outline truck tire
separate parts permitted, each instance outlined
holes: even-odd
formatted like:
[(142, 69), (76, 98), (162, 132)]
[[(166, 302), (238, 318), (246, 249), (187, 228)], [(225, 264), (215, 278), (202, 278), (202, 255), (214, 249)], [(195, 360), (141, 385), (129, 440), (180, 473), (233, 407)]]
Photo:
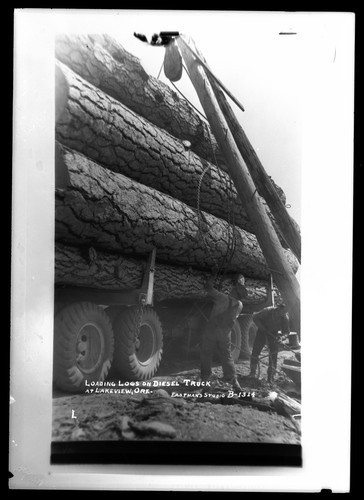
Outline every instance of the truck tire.
[(252, 314), (244, 314), (239, 317), (239, 322), (241, 330), (242, 340), (240, 357), (244, 360), (250, 360), (253, 345), (257, 328), (253, 321)]
[[(114, 323), (115, 341), (115, 350), (113, 367), (113, 371), (119, 375), (119, 377), (125, 380), (146, 380), (152, 377), (156, 373), (161, 361), (163, 346), (163, 335), (161, 323), (155, 311), (149, 307), (144, 307), (141, 313), (136, 307), (131, 307), (124, 310), (119, 314)], [(140, 324), (139, 334), (136, 339), (136, 331)]]
[(235, 321), (234, 325), (231, 331), (231, 351), (233, 359), (235, 363), (237, 362), (240, 356), (241, 347), (242, 339), (241, 329), (239, 324), (238, 321)]
[(80, 392), (86, 388), (86, 382), (104, 381), (108, 373), (112, 362), (114, 344), (112, 326), (108, 316), (99, 306), (89, 302), (78, 302), (67, 306), (60, 311), (55, 318), (54, 333), (54, 382), (59, 389), (69, 392)]

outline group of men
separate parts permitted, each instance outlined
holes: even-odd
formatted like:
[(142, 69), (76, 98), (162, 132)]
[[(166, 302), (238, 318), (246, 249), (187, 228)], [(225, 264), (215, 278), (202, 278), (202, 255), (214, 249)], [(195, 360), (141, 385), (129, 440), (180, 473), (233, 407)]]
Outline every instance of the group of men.
[[(238, 391), (242, 390), (238, 381), (231, 349), (231, 331), (235, 321), (243, 310), (243, 302), (248, 294), (245, 285), (245, 278), (240, 275), (237, 280), (229, 295), (218, 291), (213, 286), (213, 278), (209, 279), (206, 284), (207, 295), (213, 302), (213, 307), (202, 337), (201, 352), (201, 380), (208, 380), (212, 373), (212, 359), (216, 347), (220, 355), (224, 380), (232, 385), (234, 389)], [(283, 304), (267, 307), (253, 315), (253, 320), (257, 327), (256, 335), (253, 346), (250, 363), (250, 376), (256, 377), (260, 353), (267, 343), (269, 351), (269, 362), (267, 376), (268, 383), (272, 383), (277, 364), (279, 345), (279, 330), (283, 336), (290, 333), (289, 317), (287, 307)]]

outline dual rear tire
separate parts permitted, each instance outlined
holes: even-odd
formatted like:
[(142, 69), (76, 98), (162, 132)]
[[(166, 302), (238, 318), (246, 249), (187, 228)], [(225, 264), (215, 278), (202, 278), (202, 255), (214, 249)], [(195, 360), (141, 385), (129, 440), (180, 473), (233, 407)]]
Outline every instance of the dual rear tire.
[[(113, 315), (109, 315), (103, 308), (90, 302), (78, 302), (63, 307), (56, 315), (54, 327), (54, 371), (53, 376), (56, 387), (63, 391), (76, 393), (84, 391), (87, 382), (105, 381), (112, 365), (114, 374), (127, 380), (145, 380), (153, 376), (158, 368), (162, 357), (163, 338), (161, 324), (154, 310), (148, 307), (144, 308), (141, 313), (138, 309), (133, 307), (120, 309), (119, 314), (113, 309)], [(139, 333), (135, 331), (140, 327)]]

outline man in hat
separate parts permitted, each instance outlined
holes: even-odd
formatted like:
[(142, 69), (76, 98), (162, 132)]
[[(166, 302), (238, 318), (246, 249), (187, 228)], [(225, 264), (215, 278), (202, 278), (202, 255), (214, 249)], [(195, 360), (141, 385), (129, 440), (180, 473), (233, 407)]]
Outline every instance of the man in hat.
[(201, 349), (201, 380), (208, 380), (211, 375), (212, 360), (215, 347), (217, 347), (221, 360), (224, 378), (228, 382), (230, 382), (235, 390), (242, 390), (238, 382), (234, 363), (231, 350), (231, 330), (237, 318), (240, 314), (243, 308), (243, 300), (247, 297), (247, 293), (244, 276), (239, 275), (236, 283), (229, 295), (218, 291), (213, 286), (213, 278), (209, 279), (206, 284), (207, 296), (213, 300), (213, 307), (207, 324), (203, 334)]
[(254, 342), (252, 352), (250, 366), (250, 376), (255, 377), (259, 360), (259, 356), (264, 346), (267, 344), (269, 351), (269, 362), (267, 374), (267, 379), (268, 383), (272, 383), (275, 371), (276, 371), (279, 346), (279, 332), (284, 335), (288, 335), (290, 332), (290, 328), (288, 310), (284, 303), (279, 305), (265, 308), (259, 312), (253, 314), (253, 320), (258, 328)]

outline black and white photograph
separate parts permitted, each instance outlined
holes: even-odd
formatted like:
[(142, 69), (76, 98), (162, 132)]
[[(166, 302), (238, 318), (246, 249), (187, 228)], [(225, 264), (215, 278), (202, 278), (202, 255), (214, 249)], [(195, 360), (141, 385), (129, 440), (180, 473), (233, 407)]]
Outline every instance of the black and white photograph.
[[(71, 473), (71, 484), (88, 490), (96, 480), (86, 472), (88, 464), (100, 465), (104, 489), (117, 488), (117, 475), (126, 467), (170, 467), (183, 476), (183, 467), (207, 467), (207, 489), (214, 489), (210, 466), (241, 468), (245, 483), (232, 482), (232, 489), (285, 491), (304, 487), (306, 474), (316, 474), (311, 451), (319, 435), (325, 440), (319, 408), (332, 389), (324, 382), (333, 369), (319, 347), (340, 351), (344, 368), (337, 384), (342, 390), (344, 458), (350, 408), (350, 293), (341, 306), (342, 318), (325, 319), (328, 331), (322, 331), (322, 320), (314, 314), (332, 289), (329, 253), (319, 241), (335, 229), (334, 183), (325, 206), (322, 200), (323, 183), (328, 187), (325, 146), (331, 140), (324, 135), (331, 94), (342, 92), (340, 112), (347, 127), (335, 160), (344, 162), (347, 174), (339, 187), (348, 197), (346, 224), (340, 226), (346, 259), (339, 267), (344, 279), (343, 290), (350, 291), (350, 282), (354, 16), (348, 13), (321, 16), (286, 12), (42, 10), (18, 10), (15, 25), (15, 145), (20, 144), (14, 167), (15, 200), (13, 275), (19, 291), (13, 302), (12, 367), (25, 359), (22, 374), (11, 372), (11, 444), (20, 475), (14, 474), (14, 483), (41, 489), (60, 484), (56, 474)], [(26, 407), (42, 427), (45, 475), (34, 472), (18, 447), (18, 431)], [(311, 481), (318, 490), (335, 487), (322, 476)], [(335, 478), (339, 492), (346, 489), (347, 468)], [(275, 480), (283, 469), (290, 478), (282, 490)], [(341, 341), (324, 344), (340, 327)], [(143, 489), (142, 484), (122, 483), (128, 489)], [(259, 477), (259, 466), (276, 470)], [(16, 349), (29, 329), (20, 354)], [(38, 80), (34, 94), (27, 88)], [(187, 486), (177, 480), (177, 490)]]

